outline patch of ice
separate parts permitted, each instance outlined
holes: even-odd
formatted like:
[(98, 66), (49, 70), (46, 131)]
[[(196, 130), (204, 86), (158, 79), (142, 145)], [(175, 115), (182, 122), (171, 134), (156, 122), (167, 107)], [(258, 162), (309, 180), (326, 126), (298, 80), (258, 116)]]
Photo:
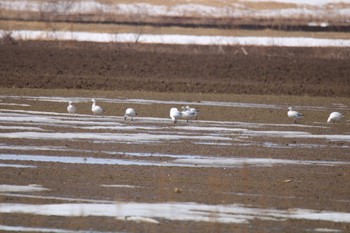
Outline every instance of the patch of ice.
[(3, 184), (1, 185), (0, 186), (0, 192), (35, 192), (46, 191), (50, 189), (43, 188), (41, 185), (29, 185), (25, 186), (13, 185), (7, 185)]

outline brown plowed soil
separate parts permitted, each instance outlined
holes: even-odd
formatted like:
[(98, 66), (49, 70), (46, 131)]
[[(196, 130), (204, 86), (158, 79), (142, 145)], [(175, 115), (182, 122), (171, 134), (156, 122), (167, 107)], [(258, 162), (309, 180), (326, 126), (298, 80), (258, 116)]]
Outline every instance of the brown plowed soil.
[(350, 96), (350, 48), (294, 48), (270, 47), (198, 46), (190, 45), (186, 46), (164, 45), (122, 44), (108, 44), (65, 42), (39, 42), (3, 41), (0, 45), (0, 87), (92, 89), (115, 90), (135, 90), (165, 92), (260, 94), (295, 95), (328, 96)]

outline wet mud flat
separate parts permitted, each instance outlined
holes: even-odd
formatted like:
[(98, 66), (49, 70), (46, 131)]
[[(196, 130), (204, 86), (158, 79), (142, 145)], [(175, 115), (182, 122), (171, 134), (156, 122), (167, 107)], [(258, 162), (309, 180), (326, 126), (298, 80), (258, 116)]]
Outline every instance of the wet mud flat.
[[(348, 116), (350, 103), (348, 98), (315, 97), (166, 93), (146, 92), (18, 89), (1, 89), (0, 94), (0, 201), (0, 231), (48, 231), (64, 232), (68, 231), (119, 232), (281, 232), (348, 232), (350, 228), (349, 198), (350, 194), (349, 177), (350, 125), (347, 117), (337, 124), (327, 124), (326, 119), (331, 111), (339, 111)], [(172, 123), (168, 115), (170, 107), (179, 107), (189, 105), (200, 110), (199, 119)], [(299, 124), (295, 124), (285, 115), (290, 104), (306, 116)], [(106, 109), (104, 116), (92, 116), (91, 111), (91, 98), (95, 98), (98, 104)], [(123, 116), (126, 107), (134, 107), (140, 114), (132, 121), (124, 121)], [(74, 116), (66, 114), (67, 101), (73, 101), (78, 111)]]

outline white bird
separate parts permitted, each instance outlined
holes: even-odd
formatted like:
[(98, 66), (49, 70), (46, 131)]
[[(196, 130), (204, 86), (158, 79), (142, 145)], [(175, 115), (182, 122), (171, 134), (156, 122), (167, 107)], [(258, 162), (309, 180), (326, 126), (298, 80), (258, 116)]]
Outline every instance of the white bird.
[(131, 121), (133, 121), (133, 117), (137, 115), (137, 111), (136, 113), (135, 109), (131, 108), (127, 108), (125, 112), (124, 118), (124, 122), (127, 118), (128, 117), (132, 118), (131, 119)]
[(68, 104), (70, 105), (67, 106), (67, 110), (70, 115), (72, 115), (70, 114), (74, 115), (76, 111), (76, 107), (74, 106), (72, 101), (69, 101)]
[[(182, 117), (186, 119), (187, 119), (187, 122), (189, 119), (193, 119), (193, 118), (197, 120), (199, 112), (200, 111), (194, 108), (190, 108), (189, 106), (183, 106), (182, 109), (183, 111), (182, 112), (183, 114), (185, 110), (188, 113), (185, 113), (185, 117)], [(189, 117), (187, 118), (186, 117), (187, 115)]]
[(93, 99), (91, 100), (93, 104), (92, 105), (91, 110), (94, 115), (97, 115), (95, 114), (100, 115), (103, 111), (104, 113), (104, 109), (101, 107), (97, 105), (96, 106), (96, 102), (95, 99)]
[(194, 113), (189, 111), (181, 111), (181, 116), (184, 120), (185, 118), (187, 122), (191, 119), (194, 118)]
[(182, 112), (181, 112), (176, 108), (171, 108), (170, 111), (170, 117), (175, 124), (179, 118), (180, 119), (182, 116)]
[(293, 119), (295, 124), (296, 122), (297, 124), (297, 120), (299, 120), (299, 119), (304, 117), (303, 114), (302, 114), (298, 112), (293, 110), (292, 107), (289, 107), (288, 110), (289, 110), (287, 114), (289, 118)]
[(328, 123), (335, 123), (340, 121), (344, 116), (342, 113), (338, 112), (332, 112), (329, 116), (327, 122)]

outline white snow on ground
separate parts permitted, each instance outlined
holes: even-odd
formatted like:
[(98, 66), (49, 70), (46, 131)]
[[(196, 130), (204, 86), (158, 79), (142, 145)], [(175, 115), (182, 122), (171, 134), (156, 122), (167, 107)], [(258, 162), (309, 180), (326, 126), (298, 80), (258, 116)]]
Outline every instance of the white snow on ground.
[[(350, 47), (350, 39), (326, 39), (302, 37), (245, 37), (223, 36), (201, 36), (187, 35), (165, 34), (160, 35), (146, 34), (124, 33), (115, 34), (109, 33), (76, 32), (62, 31), (39, 31), (19, 30), (17, 31), (11, 31), (11, 36), (17, 40), (28, 40), (71, 41), (89, 42), (120, 43), (144, 43), (167, 44), (177, 44), (182, 45), (186, 44), (201, 45), (240, 45), (245, 46), (249, 45), (264, 46), (275, 46), (298, 47)], [(5, 30), (0, 30), (0, 38), (7, 34)]]
[[(331, 4), (350, 3), (348, 0), (322, 0), (318, 1), (308, 0), (280, 0), (262, 1), (265, 2), (271, 2), (297, 4), (295, 8), (287, 7), (289, 8), (265, 9), (250, 8), (246, 3), (248, 1), (241, 1), (237, 3), (228, 3), (224, 6), (211, 6), (202, 4), (195, 1), (184, 4), (180, 4), (169, 6), (146, 3), (141, 2), (137, 3), (106, 4), (94, 1), (78, 1), (74, 2), (58, 1), (18, 1), (2, 0), (0, 3), (0, 9), (20, 11), (47, 12), (63, 15), (76, 14), (101, 14), (105, 13), (118, 15), (123, 14), (135, 15), (141, 17), (150, 15), (155, 16), (174, 16), (178, 17), (187, 16), (224, 17), (240, 17), (244, 16), (257, 17), (280, 17), (285, 18), (313, 17), (322, 18), (322, 16), (329, 17), (346, 17), (350, 13), (350, 8), (338, 7), (327, 7)], [(248, 2), (262, 2), (259, 0), (251, 0)]]

